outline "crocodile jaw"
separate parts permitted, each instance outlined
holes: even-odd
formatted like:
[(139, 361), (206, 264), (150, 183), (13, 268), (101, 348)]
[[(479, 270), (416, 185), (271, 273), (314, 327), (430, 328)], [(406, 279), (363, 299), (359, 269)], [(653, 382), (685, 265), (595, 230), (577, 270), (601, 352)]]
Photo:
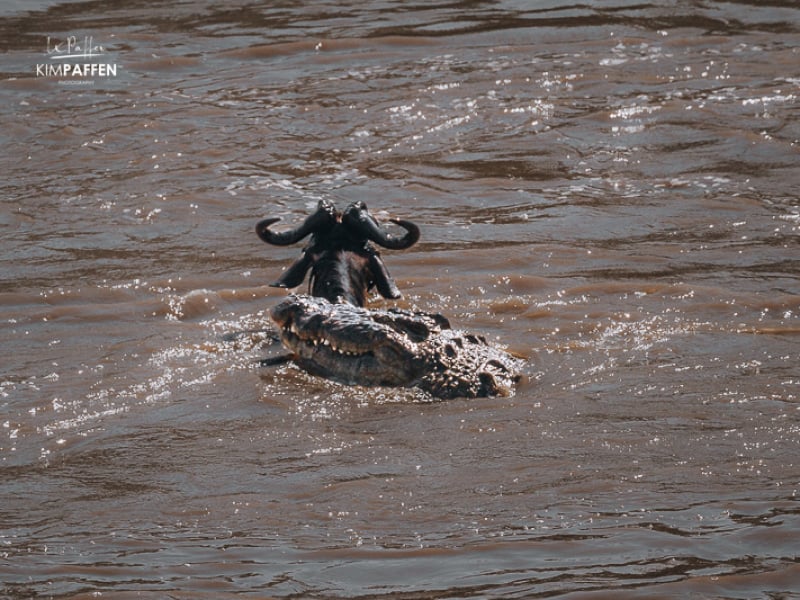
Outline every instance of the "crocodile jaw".
[(418, 376), (419, 362), (415, 352), (415, 344), (386, 325), (376, 323), (364, 317), (365, 309), (344, 305), (337, 305), (334, 310), (328, 311), (316, 304), (313, 311), (305, 310), (303, 297), (293, 297), (272, 308), (271, 315), (279, 328), (282, 343), (293, 353), (299, 366), (311, 373), (351, 384), (402, 386), (411, 385)]

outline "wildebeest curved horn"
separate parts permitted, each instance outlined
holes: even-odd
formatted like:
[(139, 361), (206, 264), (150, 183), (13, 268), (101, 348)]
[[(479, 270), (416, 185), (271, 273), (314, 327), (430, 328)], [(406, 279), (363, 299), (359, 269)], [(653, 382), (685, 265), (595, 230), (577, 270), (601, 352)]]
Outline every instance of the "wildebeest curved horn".
[(345, 210), (342, 221), (350, 230), (388, 249), (404, 249), (408, 248), (418, 241), (420, 234), (419, 228), (410, 221), (395, 219), (390, 220), (406, 230), (406, 234), (401, 237), (395, 237), (385, 231), (369, 213), (366, 206), (362, 201), (351, 205)]
[(275, 245), (290, 245), (302, 239), (308, 235), (326, 226), (331, 226), (335, 221), (335, 207), (330, 203), (324, 200), (320, 200), (317, 211), (311, 215), (297, 228), (284, 232), (274, 232), (269, 229), (269, 226), (279, 221), (281, 218), (267, 218), (257, 223), (256, 228), (256, 233), (264, 242)]

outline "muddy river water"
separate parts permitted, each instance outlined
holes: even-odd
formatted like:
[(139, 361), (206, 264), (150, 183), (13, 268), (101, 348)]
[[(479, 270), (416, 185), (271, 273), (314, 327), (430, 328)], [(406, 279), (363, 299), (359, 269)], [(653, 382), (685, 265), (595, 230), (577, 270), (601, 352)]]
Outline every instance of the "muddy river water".
[[(4, 598), (607, 598), (800, 598), (800, 101), (800, 8), (795, 1), (631, 1), (297, 2), (124, 0), (115, 2), (33, 0), (0, 7), (0, 249), (0, 595)], [(324, 197), (339, 206), (364, 200), (379, 219), (408, 218), (421, 225), (421, 242), (406, 251), (383, 250), (383, 258), (405, 296), (396, 302), (373, 298), (370, 305), (442, 312), (459, 328), (477, 332), (526, 358), (525, 378), (510, 397), (435, 401), (416, 389), (360, 388), (315, 378), (290, 365), (264, 369), (254, 361), (276, 350), (264, 336), (235, 334), (268, 327), (268, 312), (287, 292), (267, 286), (298, 256), (299, 247), (266, 247), (252, 230), (267, 215), (297, 225)]]

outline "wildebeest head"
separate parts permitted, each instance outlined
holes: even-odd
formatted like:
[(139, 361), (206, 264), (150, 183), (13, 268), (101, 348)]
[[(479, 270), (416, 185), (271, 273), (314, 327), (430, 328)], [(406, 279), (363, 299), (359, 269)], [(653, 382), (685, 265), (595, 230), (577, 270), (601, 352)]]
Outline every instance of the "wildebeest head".
[(399, 298), (401, 294), (382, 261), (379, 253), (370, 242), (389, 249), (406, 249), (419, 240), (419, 228), (409, 221), (394, 219), (390, 220), (403, 228), (406, 233), (399, 237), (391, 235), (374, 219), (363, 202), (352, 203), (341, 214), (330, 201), (321, 200), (315, 213), (311, 215), (297, 228), (283, 232), (274, 232), (269, 228), (281, 218), (267, 218), (256, 224), (256, 232), (263, 241), (275, 245), (291, 245), (310, 235), (311, 239), (299, 259), (294, 262), (272, 286), (287, 288), (293, 288), (301, 284), (310, 269), (309, 289), (311, 295), (325, 298), (331, 302), (346, 303), (361, 306), (365, 304), (367, 293), (374, 286), (384, 298)]

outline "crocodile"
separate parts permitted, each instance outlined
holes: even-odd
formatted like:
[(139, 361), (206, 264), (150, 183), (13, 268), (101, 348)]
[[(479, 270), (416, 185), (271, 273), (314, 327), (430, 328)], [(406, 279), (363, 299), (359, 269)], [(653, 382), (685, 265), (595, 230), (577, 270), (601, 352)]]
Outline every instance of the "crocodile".
[(278, 326), (282, 343), (292, 354), (285, 358), (312, 374), (354, 385), (379, 386), (417, 387), (438, 398), (445, 399), (460, 397), (470, 398), (512, 394), (515, 383), (520, 379), (520, 369), (523, 361), (488, 343), (484, 337), (453, 329), (445, 316), (433, 313), (414, 312), (398, 308), (382, 309), (368, 309), (346, 303), (333, 303), (324, 298), (306, 295), (291, 295), (271, 309), (270, 316)]

